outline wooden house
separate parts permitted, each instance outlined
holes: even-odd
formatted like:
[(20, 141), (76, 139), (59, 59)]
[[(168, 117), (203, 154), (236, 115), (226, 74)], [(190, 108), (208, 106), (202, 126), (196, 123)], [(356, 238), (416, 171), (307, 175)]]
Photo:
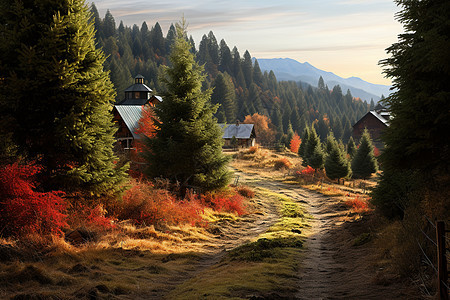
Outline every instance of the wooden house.
[[(219, 124), (223, 131), (224, 147), (230, 148), (235, 146), (240, 147), (250, 147), (255, 145), (256, 136), (253, 124), (241, 124), (240, 125), (238, 121), (236, 124)], [(236, 145), (233, 145), (233, 136), (236, 141)]]
[(353, 131), (352, 135), (355, 141), (355, 143), (359, 143), (361, 137), (365, 128), (369, 131), (371, 137), (374, 145), (379, 149), (383, 149), (384, 145), (381, 139), (382, 131), (389, 126), (390, 116), (390, 112), (378, 103), (374, 110), (370, 111), (359, 120), (353, 125)]
[(127, 150), (134, 149), (134, 141), (141, 138), (139, 135), (135, 133), (139, 125), (139, 121), (142, 115), (142, 110), (146, 107), (152, 107), (163, 101), (161, 97), (153, 95), (151, 95), (152, 91), (149, 87), (144, 84), (144, 77), (138, 74), (135, 78), (135, 83), (125, 90), (125, 99), (119, 102), (113, 109), (114, 121), (118, 125), (118, 130), (115, 135), (116, 139), (117, 139), (120, 150)]

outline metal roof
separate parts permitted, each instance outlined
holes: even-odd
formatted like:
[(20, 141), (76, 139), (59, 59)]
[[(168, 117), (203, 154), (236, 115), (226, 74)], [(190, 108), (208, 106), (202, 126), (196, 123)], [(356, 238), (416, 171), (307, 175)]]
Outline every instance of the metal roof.
[(254, 137), (254, 124), (219, 124), (219, 125), (222, 129), (224, 133), (223, 136), (224, 139), (231, 139), (233, 136), (238, 139), (248, 139)]
[(134, 139), (140, 139), (139, 135), (135, 133), (139, 125), (138, 123), (142, 115), (142, 106), (140, 105), (116, 105), (115, 107), (117, 110), (119, 114), (132, 134)]
[(118, 105), (132, 105), (134, 106), (139, 105), (141, 106), (147, 103), (148, 99), (137, 99), (131, 98), (129, 99), (125, 99), (118, 103)]
[(125, 91), (126, 92), (152, 92), (152, 91), (147, 85), (140, 83), (136, 83), (128, 87)]
[(390, 116), (389, 112), (385, 111), (379, 113), (373, 110), (367, 113), (352, 126), (354, 127), (362, 120), (368, 115), (372, 115), (385, 125), (388, 126), (389, 126)]
[(163, 102), (163, 98), (161, 96), (157, 96), (153, 95), (150, 99), (154, 98), (153, 97), (157, 99), (159, 102)]

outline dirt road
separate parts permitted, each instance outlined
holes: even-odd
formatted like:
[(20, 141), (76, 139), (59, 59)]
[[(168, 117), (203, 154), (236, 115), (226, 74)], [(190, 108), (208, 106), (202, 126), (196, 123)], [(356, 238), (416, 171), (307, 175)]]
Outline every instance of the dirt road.
[(294, 199), (298, 202), (302, 203), (312, 218), (310, 222), (311, 227), (305, 231), (306, 239), (304, 254), (299, 267), (298, 293), (292, 295), (292, 299), (413, 299), (418, 298), (407, 290), (398, 280), (383, 277), (372, 263), (373, 253), (371, 243), (359, 245), (364, 238), (374, 234), (369, 220), (358, 215), (350, 212), (348, 207), (335, 198), (326, 196), (292, 185), (266, 178), (260, 178), (256, 175), (250, 175), (240, 172), (236, 172), (243, 181), (251, 179), (252, 185), (260, 186), (285, 195)]

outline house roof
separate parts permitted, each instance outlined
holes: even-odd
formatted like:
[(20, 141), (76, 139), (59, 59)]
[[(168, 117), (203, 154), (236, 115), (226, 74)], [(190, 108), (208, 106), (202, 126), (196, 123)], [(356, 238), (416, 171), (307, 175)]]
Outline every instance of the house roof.
[(160, 103), (161, 101), (162, 103), (163, 99), (161, 96), (157, 96), (153, 95), (153, 97), (152, 95), (150, 99), (156, 98)]
[(390, 113), (386, 111), (379, 113), (373, 110), (374, 111), (370, 111), (354, 124), (353, 127), (354, 127), (363, 120), (363, 119), (367, 117), (365, 116), (372, 115), (377, 119), (384, 124), (384, 125), (389, 126), (390, 117)]
[(219, 124), (219, 125), (222, 129), (224, 133), (223, 136), (224, 139), (231, 139), (233, 136), (238, 139), (247, 139), (251, 138), (255, 136), (254, 129), (254, 124)]
[(137, 106), (137, 105), (140, 106), (145, 105), (147, 103), (148, 99), (137, 99), (132, 98), (128, 99), (125, 99), (119, 102), (118, 105), (121, 105), (126, 106), (124, 105), (130, 106), (128, 105)]
[(142, 106), (140, 105), (116, 105), (115, 108), (125, 123), (127, 127), (130, 131), (134, 139), (140, 139), (139, 135), (135, 133), (139, 125), (138, 123), (142, 115)]
[(152, 90), (146, 85), (142, 83), (136, 83), (128, 87), (125, 91), (125, 93), (128, 92), (152, 92)]

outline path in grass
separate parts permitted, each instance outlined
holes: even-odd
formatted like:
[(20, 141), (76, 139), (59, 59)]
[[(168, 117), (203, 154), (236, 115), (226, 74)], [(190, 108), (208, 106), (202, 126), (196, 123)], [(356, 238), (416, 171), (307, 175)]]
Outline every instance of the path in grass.
[(256, 174), (250, 175), (241, 172), (236, 173), (247, 180), (252, 180), (256, 185), (287, 196), (301, 203), (312, 217), (308, 223), (312, 226), (302, 231), (306, 237), (304, 252), (300, 262), (297, 292), (292, 295), (292, 299), (398, 299), (415, 298), (402, 283), (394, 278), (388, 278), (383, 275), (372, 262), (374, 256), (373, 245), (364, 240), (365, 236), (369, 238), (374, 234), (370, 218), (363, 218), (359, 215), (354, 213), (336, 197), (332, 197), (304, 189), (294, 184), (284, 183), (282, 178), (262, 178)]

